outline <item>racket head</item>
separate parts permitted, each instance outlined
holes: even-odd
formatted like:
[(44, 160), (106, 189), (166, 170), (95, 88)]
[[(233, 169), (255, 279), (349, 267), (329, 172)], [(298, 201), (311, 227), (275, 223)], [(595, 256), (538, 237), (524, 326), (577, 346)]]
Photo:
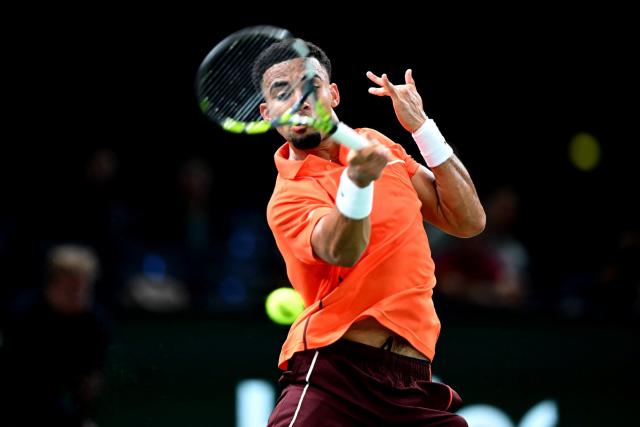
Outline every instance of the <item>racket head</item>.
[[(245, 28), (228, 36), (214, 47), (201, 63), (196, 76), (196, 95), (202, 112), (228, 132), (254, 134), (263, 133), (274, 127), (279, 127), (279, 132), (285, 136), (280, 126), (298, 126), (294, 132), (306, 132), (307, 127), (320, 132), (310, 136), (323, 139), (331, 135), (340, 143), (357, 150), (367, 145), (367, 141), (350, 128), (334, 119), (330, 103), (318, 97), (314, 81), (322, 74), (327, 78), (326, 85), (331, 79), (331, 64), (325, 53), (314, 45), (295, 38), (289, 31), (278, 27), (264, 25)], [(276, 84), (275, 93), (273, 87), (265, 88), (271, 103), (268, 109), (269, 120), (263, 119), (259, 107), (264, 102), (263, 85), (267, 69), (285, 64), (287, 79)], [(273, 108), (274, 97), (280, 105)], [(304, 61), (291, 61), (301, 57)], [(294, 139), (289, 132), (288, 139)], [(314, 66), (313, 56), (317, 61)], [(304, 103), (305, 111), (301, 111)]]
[(260, 103), (264, 101), (260, 80), (255, 79), (254, 66), (259, 56), (272, 45), (284, 40), (290, 41), (293, 49), (277, 53), (283, 57), (270, 59), (275, 63), (306, 55), (304, 43), (300, 43), (287, 29), (264, 25), (245, 28), (228, 36), (214, 47), (201, 63), (196, 76), (196, 95), (200, 108), (205, 115), (228, 131), (236, 133), (262, 133), (270, 129), (273, 124), (262, 119), (259, 109)]

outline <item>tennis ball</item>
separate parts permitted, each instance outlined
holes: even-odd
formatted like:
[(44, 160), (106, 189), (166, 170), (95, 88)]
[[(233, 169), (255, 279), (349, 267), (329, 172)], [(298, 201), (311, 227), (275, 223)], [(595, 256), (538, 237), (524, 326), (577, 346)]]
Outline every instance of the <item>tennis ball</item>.
[(600, 160), (601, 154), (599, 141), (591, 134), (584, 132), (577, 133), (571, 140), (569, 147), (569, 154), (571, 162), (575, 167), (583, 171), (591, 171), (597, 166)]
[(282, 287), (273, 291), (268, 295), (265, 306), (267, 314), (271, 320), (278, 324), (285, 325), (289, 325), (293, 323), (298, 316), (304, 309), (304, 303), (299, 293), (293, 289), (288, 287)]

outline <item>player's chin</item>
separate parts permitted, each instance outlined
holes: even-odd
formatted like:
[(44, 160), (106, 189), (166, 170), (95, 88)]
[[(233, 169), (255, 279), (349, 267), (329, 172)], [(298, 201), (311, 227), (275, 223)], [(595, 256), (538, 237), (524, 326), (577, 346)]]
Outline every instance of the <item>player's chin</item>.
[(289, 140), (291, 141), (295, 148), (303, 150), (312, 149), (318, 147), (323, 139), (322, 135), (319, 131), (308, 128), (303, 131), (305, 132), (297, 132), (292, 129), (289, 134)]

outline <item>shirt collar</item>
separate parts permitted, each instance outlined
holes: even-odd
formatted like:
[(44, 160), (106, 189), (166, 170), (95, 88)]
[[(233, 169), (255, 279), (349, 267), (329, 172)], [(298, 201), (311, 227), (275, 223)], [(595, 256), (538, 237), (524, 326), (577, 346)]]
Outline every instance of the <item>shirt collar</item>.
[(339, 163), (332, 162), (314, 155), (308, 155), (304, 160), (293, 160), (289, 159), (290, 149), (289, 143), (285, 142), (276, 152), (274, 156), (275, 164), (280, 176), (286, 179), (293, 179), (300, 176), (319, 176), (324, 174), (329, 170), (340, 167), (347, 164), (347, 156), (349, 151), (348, 147), (341, 145), (339, 153)]

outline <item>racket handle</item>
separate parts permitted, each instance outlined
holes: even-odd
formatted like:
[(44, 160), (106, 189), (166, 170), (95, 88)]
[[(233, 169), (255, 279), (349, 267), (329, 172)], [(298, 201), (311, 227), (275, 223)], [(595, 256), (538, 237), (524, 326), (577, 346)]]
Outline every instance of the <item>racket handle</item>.
[(359, 150), (369, 145), (367, 139), (345, 124), (341, 122), (337, 124), (336, 129), (332, 135), (332, 138), (338, 142), (354, 150)]

